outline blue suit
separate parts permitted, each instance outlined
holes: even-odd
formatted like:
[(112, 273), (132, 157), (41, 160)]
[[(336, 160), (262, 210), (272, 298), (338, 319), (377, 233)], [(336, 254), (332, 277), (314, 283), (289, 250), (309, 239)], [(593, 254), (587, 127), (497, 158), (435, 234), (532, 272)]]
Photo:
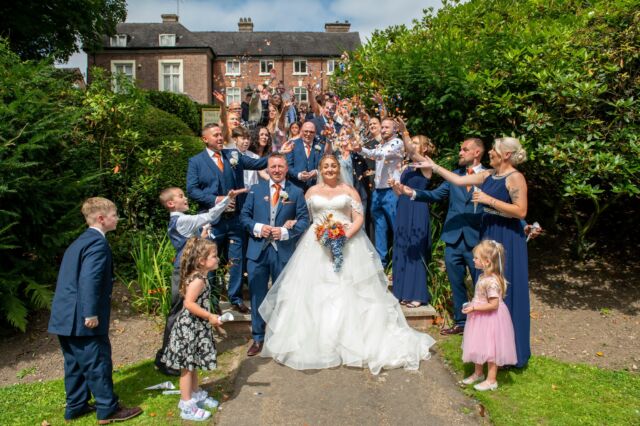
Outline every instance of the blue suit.
[[(474, 266), (472, 250), (479, 242), (479, 235), (481, 216), (481, 207), (479, 205), (475, 214), (472, 199), (473, 191), (467, 191), (466, 186), (456, 186), (446, 181), (433, 191), (416, 190), (415, 201), (430, 202), (439, 202), (449, 197), (448, 211), (443, 227), (440, 239), (446, 243), (445, 252), (445, 264), (452, 291), (454, 310), (454, 320), (456, 325), (464, 326), (466, 321), (466, 315), (461, 312), (463, 304), (468, 301), (467, 290), (464, 282), (467, 266), (475, 284), (479, 273)], [(462, 176), (466, 175), (466, 169), (460, 168), (452, 172)]]
[[(64, 358), (66, 402), (65, 419), (72, 419), (87, 409), (87, 404), (93, 394), (96, 401), (97, 419), (104, 419), (118, 409), (118, 397), (113, 393), (111, 347), (108, 334), (109, 329), (113, 280), (113, 268), (111, 250), (106, 239), (98, 230), (89, 228), (74, 241), (66, 250), (60, 267), (48, 328), (49, 333), (58, 335)], [(98, 316), (98, 326), (92, 329), (85, 326), (85, 318)]]
[(269, 277), (274, 283), (294, 251), (299, 237), (309, 227), (309, 216), (303, 191), (288, 181), (285, 182), (284, 190), (289, 196), (285, 199), (281, 196), (276, 207), (274, 220), (272, 226), (282, 227), (287, 220), (294, 219), (298, 222), (288, 231), (289, 239), (282, 241), (273, 241), (254, 235), (254, 228), (257, 223), (271, 225), (271, 201), (269, 181), (263, 181), (252, 186), (245, 202), (240, 218), (243, 227), (250, 234), (247, 252), (247, 267), (251, 297), (252, 333), (254, 341), (259, 342), (264, 341), (265, 323), (257, 310), (267, 294)]
[[(324, 130), (327, 123), (323, 115), (318, 116), (309, 121), (314, 123), (315, 126), (317, 139), (324, 143), (326, 142), (326, 137), (322, 133)], [(334, 120), (333, 123), (336, 136), (340, 132), (342, 125)]]
[(323, 156), (325, 151), (325, 144), (318, 141), (317, 136), (311, 144), (309, 157), (307, 157), (304, 143), (301, 138), (293, 140), (293, 150), (287, 156), (287, 160), (289, 169), (288, 178), (292, 183), (300, 188), (305, 192), (312, 186), (316, 184), (317, 178), (310, 179), (305, 182), (298, 179), (298, 174), (305, 171), (317, 170), (320, 160)]
[[(215, 203), (216, 196), (226, 196), (229, 190), (244, 188), (244, 170), (261, 170), (267, 167), (267, 158), (254, 159), (240, 154), (236, 149), (223, 149), (221, 153), (225, 171), (220, 171), (206, 150), (189, 159), (187, 175), (187, 195), (198, 203), (199, 211), (209, 210)], [(242, 275), (244, 234), (239, 219), (239, 214), (247, 194), (242, 194), (237, 197), (235, 212), (224, 213), (218, 222), (211, 227), (217, 243), (228, 243), (227, 261), (231, 262), (228, 290), (229, 299), (232, 304), (242, 304)]]

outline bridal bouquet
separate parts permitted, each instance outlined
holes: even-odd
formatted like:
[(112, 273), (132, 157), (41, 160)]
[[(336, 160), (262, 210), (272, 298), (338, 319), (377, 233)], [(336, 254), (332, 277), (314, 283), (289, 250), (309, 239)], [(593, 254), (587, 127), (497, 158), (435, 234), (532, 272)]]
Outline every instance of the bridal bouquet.
[(320, 244), (330, 249), (333, 259), (334, 271), (339, 273), (344, 259), (343, 254), (343, 248), (347, 240), (345, 229), (345, 225), (340, 222), (333, 220), (333, 215), (329, 213), (320, 224), (316, 225), (315, 231), (316, 237)]

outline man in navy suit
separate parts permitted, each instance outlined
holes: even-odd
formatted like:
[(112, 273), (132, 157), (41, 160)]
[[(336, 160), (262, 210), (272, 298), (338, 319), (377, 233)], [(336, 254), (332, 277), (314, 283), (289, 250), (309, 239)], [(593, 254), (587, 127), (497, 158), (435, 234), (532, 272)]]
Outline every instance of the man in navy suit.
[(287, 159), (289, 170), (289, 177), (292, 183), (302, 189), (305, 193), (312, 186), (316, 184), (318, 173), (318, 164), (325, 152), (325, 144), (317, 140), (315, 125), (311, 122), (306, 122), (302, 125), (301, 132), (301, 137), (293, 141), (293, 147), (291, 152), (287, 155)]
[(326, 143), (328, 134), (334, 137), (338, 135), (342, 127), (340, 123), (336, 122), (333, 118), (335, 114), (336, 103), (334, 97), (319, 97), (317, 101), (320, 108), (321, 114), (310, 121), (315, 125), (316, 136), (321, 142)]
[[(454, 310), (454, 326), (440, 331), (444, 335), (459, 334), (463, 333), (466, 320), (466, 315), (461, 312), (463, 304), (468, 301), (467, 291), (464, 280), (468, 269), (475, 285), (479, 273), (474, 266), (472, 249), (479, 243), (479, 235), (481, 216), (481, 208), (475, 208), (472, 200), (473, 188), (453, 185), (446, 181), (433, 191), (414, 190), (401, 184), (400, 192), (415, 200), (430, 203), (449, 199), (448, 210), (440, 239), (446, 243), (445, 252), (445, 264), (452, 291)], [(468, 138), (462, 142), (459, 153), (459, 168), (453, 172), (460, 175), (480, 172), (485, 169), (480, 162), (484, 152), (484, 145), (481, 139), (475, 138)]]
[[(282, 154), (272, 154), (268, 161), (268, 173), (271, 178), (268, 182), (264, 181), (252, 186), (245, 202), (240, 219), (243, 226), (250, 236), (247, 252), (247, 265), (252, 307), (252, 329), (253, 343), (246, 354), (253, 356), (261, 352), (265, 333), (265, 323), (258, 310), (267, 293), (269, 277), (274, 283), (292, 255), (299, 237), (309, 227), (309, 217), (303, 191), (285, 179), (288, 169), (286, 159)], [(290, 227), (291, 221), (295, 221), (294, 225)]]
[[(254, 159), (241, 154), (235, 149), (223, 149), (224, 140), (222, 130), (217, 124), (207, 124), (202, 131), (202, 139), (206, 147), (204, 151), (189, 159), (187, 175), (187, 192), (189, 197), (197, 202), (199, 207), (199, 212), (206, 211), (224, 199), (230, 190), (244, 188), (244, 170), (261, 170), (267, 167), (267, 158)], [(212, 227), (214, 237), (219, 244), (228, 243), (227, 259), (231, 264), (228, 291), (229, 299), (234, 308), (242, 313), (249, 313), (249, 308), (243, 303), (242, 290), (242, 274), (244, 233), (239, 220), (239, 216), (246, 194), (241, 194), (234, 203), (232, 202), (217, 224)]]
[[(85, 201), (81, 209), (89, 228), (66, 249), (61, 265), (52, 305), (48, 331), (58, 336), (64, 358), (66, 402), (65, 419), (70, 420), (95, 410), (99, 424), (125, 420), (138, 415), (143, 411), (138, 407), (126, 408), (119, 405), (117, 395), (113, 392), (111, 346), (108, 334), (109, 330), (113, 276), (112, 254), (104, 234), (116, 229), (118, 218), (115, 204), (106, 198), (94, 197)], [(95, 406), (87, 404), (93, 395), (96, 402)]]

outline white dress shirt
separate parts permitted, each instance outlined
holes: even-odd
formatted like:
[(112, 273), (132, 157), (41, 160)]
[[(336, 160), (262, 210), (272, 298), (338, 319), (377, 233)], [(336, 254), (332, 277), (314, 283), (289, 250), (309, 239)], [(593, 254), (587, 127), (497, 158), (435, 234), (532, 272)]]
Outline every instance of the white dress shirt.
[(403, 141), (397, 138), (393, 138), (388, 141), (376, 146), (373, 150), (365, 147), (362, 148), (362, 154), (367, 157), (376, 160), (375, 176), (374, 180), (376, 189), (384, 189), (389, 188), (388, 179), (392, 178), (398, 182), (400, 179), (402, 162), (404, 157), (404, 145)]

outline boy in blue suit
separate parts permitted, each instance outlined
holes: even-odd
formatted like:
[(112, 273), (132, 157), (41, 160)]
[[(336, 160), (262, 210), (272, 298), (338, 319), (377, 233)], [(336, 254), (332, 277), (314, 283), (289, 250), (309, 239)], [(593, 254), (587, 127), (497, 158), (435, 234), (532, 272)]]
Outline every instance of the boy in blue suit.
[[(89, 228), (74, 241), (65, 252), (60, 268), (53, 301), (48, 329), (50, 333), (58, 335), (64, 358), (66, 402), (65, 419), (70, 420), (96, 410), (99, 424), (107, 424), (116, 421), (123, 421), (138, 415), (143, 411), (138, 407), (128, 408), (120, 406), (117, 395), (113, 392), (111, 346), (108, 335), (110, 318), (113, 271), (112, 255), (105, 234), (116, 229), (118, 218), (115, 204), (106, 198), (94, 197), (84, 201), (82, 211)], [(92, 395), (95, 399), (95, 406), (88, 403)]]
[(272, 154), (269, 158), (267, 169), (271, 180), (261, 182), (251, 187), (242, 211), (240, 220), (245, 230), (249, 232), (250, 237), (247, 250), (247, 266), (252, 307), (252, 333), (254, 341), (247, 354), (253, 356), (261, 352), (265, 333), (265, 323), (257, 310), (267, 294), (269, 277), (274, 283), (294, 251), (298, 238), (309, 227), (309, 217), (303, 191), (285, 180), (288, 169), (285, 157), (280, 154)]

